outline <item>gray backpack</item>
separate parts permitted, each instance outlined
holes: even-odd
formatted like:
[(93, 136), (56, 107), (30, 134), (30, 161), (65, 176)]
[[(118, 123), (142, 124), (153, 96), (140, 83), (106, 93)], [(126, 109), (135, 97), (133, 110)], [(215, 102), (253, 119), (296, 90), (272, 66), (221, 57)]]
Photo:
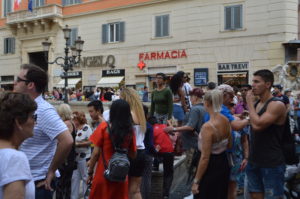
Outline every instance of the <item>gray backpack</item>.
[(116, 146), (112, 138), (111, 131), (109, 124), (107, 124), (107, 126), (110, 138), (112, 142), (114, 150), (115, 151), (108, 163), (105, 161), (103, 153), (102, 152), (102, 157), (104, 165), (105, 170), (104, 173), (104, 177), (108, 180), (112, 182), (123, 182), (125, 181), (129, 171), (130, 165), (130, 163), (127, 155), (128, 151), (127, 149), (123, 149)]

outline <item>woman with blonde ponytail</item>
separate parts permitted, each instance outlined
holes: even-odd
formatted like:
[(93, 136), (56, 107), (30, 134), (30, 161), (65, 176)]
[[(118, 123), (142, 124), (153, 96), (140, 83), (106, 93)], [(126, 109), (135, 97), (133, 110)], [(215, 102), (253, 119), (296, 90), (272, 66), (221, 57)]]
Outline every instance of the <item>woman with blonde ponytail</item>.
[(204, 97), (204, 106), (210, 117), (210, 120), (203, 125), (199, 134), (198, 143), (198, 147), (201, 153), (201, 156), (198, 165), (197, 171), (193, 181), (192, 190), (195, 199), (201, 198), (226, 199), (227, 195), (230, 169), (226, 153), (227, 148), (229, 148), (231, 144), (231, 129), (230, 124), (227, 118), (220, 113), (223, 101), (223, 95), (222, 91), (215, 89), (207, 92)]
[(133, 125), (136, 139), (137, 155), (135, 159), (130, 159), (129, 182), (129, 199), (142, 199), (140, 189), (142, 177), (145, 168), (146, 158), (144, 141), (146, 129), (146, 119), (145, 117), (142, 103), (136, 91), (130, 88), (123, 88), (120, 94), (120, 98), (128, 102), (130, 106), (132, 118), (133, 118)]

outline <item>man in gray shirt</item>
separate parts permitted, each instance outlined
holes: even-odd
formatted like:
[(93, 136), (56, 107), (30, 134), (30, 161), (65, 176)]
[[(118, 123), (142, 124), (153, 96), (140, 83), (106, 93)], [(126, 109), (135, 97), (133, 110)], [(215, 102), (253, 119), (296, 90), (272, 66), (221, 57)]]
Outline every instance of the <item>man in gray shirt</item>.
[[(203, 106), (202, 102), (202, 98), (204, 94), (203, 90), (200, 88), (194, 88), (190, 93), (190, 97), (192, 105), (192, 106), (191, 110), (187, 113), (185, 118), (183, 122), (184, 125), (180, 127), (175, 128), (173, 127), (167, 127), (163, 130), (168, 133), (177, 132), (181, 132), (181, 136), (182, 140), (183, 148), (185, 150), (186, 160), (185, 162), (187, 170), (188, 171), (190, 172), (192, 162), (195, 157), (196, 153), (194, 153), (198, 151), (198, 136), (202, 126), (204, 122), (204, 116), (206, 112)], [(187, 184), (187, 194), (189, 194), (190, 188), (189, 184), (188, 186)]]

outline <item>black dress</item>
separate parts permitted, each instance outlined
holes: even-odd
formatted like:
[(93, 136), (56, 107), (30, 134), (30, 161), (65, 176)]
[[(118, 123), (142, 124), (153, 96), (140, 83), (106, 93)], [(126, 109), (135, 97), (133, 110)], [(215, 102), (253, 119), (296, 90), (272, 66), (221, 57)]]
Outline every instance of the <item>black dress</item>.
[(215, 155), (216, 154), (211, 154), (207, 169), (201, 180), (199, 184), (199, 193), (196, 195), (194, 195), (194, 199), (227, 199), (228, 189), (229, 179), (230, 173), (230, 169), (227, 158), (226, 152), (223, 152), (223, 153)]

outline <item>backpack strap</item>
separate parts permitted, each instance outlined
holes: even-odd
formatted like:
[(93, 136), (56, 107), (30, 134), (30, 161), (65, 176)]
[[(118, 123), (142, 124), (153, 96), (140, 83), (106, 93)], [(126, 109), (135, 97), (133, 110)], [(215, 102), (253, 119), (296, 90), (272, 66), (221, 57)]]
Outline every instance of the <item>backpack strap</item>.
[[(114, 150), (115, 148), (115, 146), (112, 138), (111, 131), (110, 127), (108, 122), (106, 122), (107, 124), (107, 128), (109, 136), (113, 145)], [(104, 149), (102, 146), (102, 158), (105, 170), (106, 169), (108, 168), (107, 163), (104, 157)]]

